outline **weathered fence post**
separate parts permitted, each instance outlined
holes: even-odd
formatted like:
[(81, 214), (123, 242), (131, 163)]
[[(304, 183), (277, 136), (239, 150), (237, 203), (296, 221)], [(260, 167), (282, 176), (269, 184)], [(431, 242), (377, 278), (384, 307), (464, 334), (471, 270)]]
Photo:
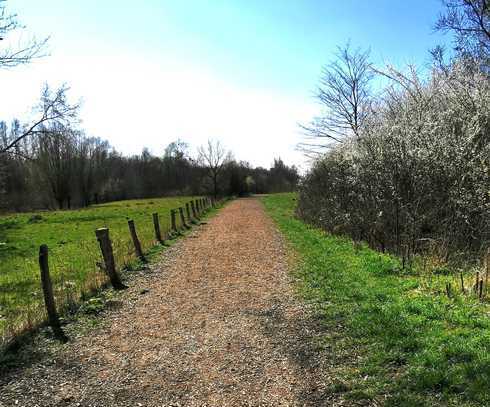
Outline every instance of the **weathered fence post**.
[(159, 221), (158, 213), (154, 213), (152, 214), (154, 227), (155, 235), (156, 240), (160, 243), (163, 243), (161, 232), (160, 228)]
[(198, 216), (201, 216), (201, 212), (199, 206), (199, 201), (197, 198), (195, 201), (196, 212), (197, 210)]
[(133, 220), (128, 220), (128, 224), (131, 236), (135, 250), (136, 255), (141, 261), (145, 262), (146, 260), (143, 254), (143, 253), (140, 242), (137, 235), (135, 225)]
[(179, 233), (178, 232), (176, 224), (176, 214), (174, 209), (171, 209), (170, 213), (171, 215), (171, 233), (175, 235)]
[(194, 219), (198, 219), (197, 212), (196, 214), (196, 209), (194, 200), (193, 200), (189, 203), (191, 204), (191, 208), (193, 216)]
[(114, 289), (120, 290), (128, 288), (122, 283), (118, 274), (115, 268), (115, 263), (113, 254), (112, 245), (109, 236), (109, 229), (105, 228), (100, 228), (95, 231), (96, 237), (99, 243), (103, 258), (104, 262), (104, 268), (109, 278)]
[(55, 337), (59, 340), (65, 342), (68, 340), (62, 329), (56, 309), (51, 280), (49, 272), (48, 253), (48, 246), (44, 244), (40, 246), (39, 253), (39, 263), (40, 267), (41, 283), (44, 296), (44, 301), (48, 316), (48, 322), (52, 329)]
[(180, 219), (182, 227), (182, 228), (186, 229), (190, 229), (190, 226), (188, 226), (185, 220), (184, 211), (183, 207), (179, 207), (178, 209), (179, 211)]
[(186, 202), (185, 207), (186, 211), (187, 221), (189, 225), (192, 223), (192, 219), (190, 210), (190, 206), (189, 202)]

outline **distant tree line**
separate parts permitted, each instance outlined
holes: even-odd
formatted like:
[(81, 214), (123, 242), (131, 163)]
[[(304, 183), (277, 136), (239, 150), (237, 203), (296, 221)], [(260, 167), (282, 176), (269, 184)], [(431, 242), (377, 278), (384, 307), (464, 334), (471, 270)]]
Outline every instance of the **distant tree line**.
[[(46, 125), (40, 126), (36, 134), (21, 139), (6, 153), (0, 154), (0, 207), (4, 210), (19, 211), (43, 208), (55, 208), (64, 209), (117, 200), (187, 194), (238, 195), (284, 191), (290, 191), (295, 188), (299, 177), (295, 167), (288, 167), (278, 158), (271, 169), (255, 168), (246, 162), (238, 162), (227, 152), (225, 157), (220, 157), (218, 172), (199, 156), (195, 159), (190, 156), (188, 145), (181, 141), (172, 142), (164, 150), (161, 156), (154, 156), (145, 148), (140, 155), (124, 156), (111, 147), (107, 141), (91, 137), (65, 123), (53, 121)], [(8, 145), (26, 130), (16, 119), (9, 125), (0, 121), (0, 147)], [(218, 144), (210, 141), (211, 146)]]
[[(317, 94), (324, 112), (304, 127), (306, 137), (300, 148), (315, 159), (312, 168), (301, 183), (298, 213), (308, 221), (334, 233), (346, 234), (382, 250), (388, 250), (404, 255), (426, 249), (429, 241), (446, 260), (468, 252), (477, 252), (490, 246), (490, 82), (489, 77), (490, 23), (490, 9), (486, 1), (472, 0), (445, 1), (445, 10), (437, 24), (438, 29), (454, 32), (454, 49), (450, 57), (445, 57), (443, 48), (432, 50), (433, 63), (429, 73), (422, 76), (412, 65), (403, 71), (390, 67), (383, 69), (373, 67), (369, 60), (369, 53), (346, 46), (340, 50), (335, 60), (325, 68)], [(370, 85), (375, 77), (389, 83), (382, 92), (374, 94)]]

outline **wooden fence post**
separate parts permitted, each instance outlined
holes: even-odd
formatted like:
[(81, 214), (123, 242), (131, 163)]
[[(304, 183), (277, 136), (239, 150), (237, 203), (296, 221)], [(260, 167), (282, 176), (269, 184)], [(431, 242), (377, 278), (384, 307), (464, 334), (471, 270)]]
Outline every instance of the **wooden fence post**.
[(176, 214), (174, 209), (171, 209), (170, 213), (171, 215), (171, 233), (174, 234), (178, 234), (178, 232), (176, 224)]
[(104, 262), (104, 268), (110, 280), (111, 284), (115, 290), (121, 290), (128, 288), (121, 281), (119, 276), (117, 272), (116, 272), (112, 246), (109, 236), (109, 229), (105, 228), (100, 228), (95, 231), (96, 237), (99, 243), (103, 258)]
[(128, 220), (128, 224), (131, 236), (135, 250), (136, 255), (141, 261), (146, 262), (146, 260), (143, 254), (140, 242), (137, 235), (135, 225), (133, 220)]
[(185, 220), (184, 211), (183, 207), (179, 207), (178, 209), (179, 211), (180, 219), (182, 227), (182, 228), (186, 229), (190, 229), (190, 226), (188, 226)]
[(196, 214), (196, 209), (194, 200), (193, 200), (189, 203), (191, 204), (191, 208), (193, 216), (194, 219), (198, 219), (197, 212)]
[(153, 220), (155, 235), (155, 237), (158, 242), (163, 244), (163, 242), (160, 228), (159, 221), (158, 213), (154, 213), (152, 214)]
[(199, 217), (201, 216), (201, 212), (199, 206), (199, 201), (197, 198), (195, 201), (196, 212), (197, 211)]
[(56, 311), (56, 307), (53, 293), (52, 284), (49, 272), (48, 253), (48, 246), (44, 244), (40, 246), (39, 253), (39, 262), (42, 288), (44, 296), (44, 301), (48, 316), (48, 322), (52, 329), (55, 337), (62, 342), (66, 342), (68, 339), (62, 330), (58, 315)]
[(190, 210), (190, 206), (189, 202), (186, 202), (185, 207), (186, 211), (187, 221), (189, 225), (192, 223), (192, 219)]

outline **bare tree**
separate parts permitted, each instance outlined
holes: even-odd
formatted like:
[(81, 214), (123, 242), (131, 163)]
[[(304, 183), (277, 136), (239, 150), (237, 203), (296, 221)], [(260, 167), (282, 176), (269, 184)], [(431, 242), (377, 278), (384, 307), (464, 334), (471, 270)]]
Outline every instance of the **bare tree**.
[(66, 94), (69, 89), (66, 85), (61, 86), (60, 88), (53, 92), (49, 89), (48, 85), (44, 85), (39, 104), (35, 109), (39, 116), (32, 122), (24, 126), (24, 130), (12, 138), (5, 141), (0, 147), (0, 154), (10, 153), (14, 148), (18, 144), (24, 139), (28, 137), (44, 133), (46, 126), (56, 123), (66, 125), (75, 120), (78, 114), (79, 104), (69, 104)]
[(63, 209), (65, 201), (68, 209), (71, 207), (71, 194), (75, 173), (74, 173), (76, 161), (76, 136), (71, 128), (67, 128), (60, 124), (56, 124), (49, 129), (45, 131), (39, 139), (39, 150), (36, 162), (38, 167), (42, 173), (58, 205), (59, 209)]
[(207, 170), (207, 175), (211, 180), (213, 187), (213, 194), (216, 199), (218, 193), (218, 181), (224, 167), (224, 165), (232, 159), (231, 153), (226, 151), (222, 144), (217, 140), (208, 140), (207, 145), (198, 147), (198, 161), (201, 166)]
[(8, 34), (17, 30), (24, 28), (18, 21), (16, 14), (10, 14), (7, 12), (5, 4), (7, 0), (0, 0), (0, 41), (5, 41), (6, 45), (0, 48), (0, 68), (10, 68), (22, 64), (30, 63), (34, 58), (38, 58), (46, 55), (46, 49), (48, 38), (39, 41), (34, 38), (22, 44), (13, 45), (8, 43)]
[(435, 29), (445, 32), (451, 32), (455, 34), (455, 49), (461, 54), (488, 58), (490, 53), (490, 5), (488, 1), (484, 0), (442, 0), (445, 8), (444, 12), (440, 15), (438, 20), (435, 25)]
[(78, 131), (74, 132), (76, 147), (76, 154), (74, 167), (76, 183), (75, 188), (79, 195), (81, 205), (86, 206), (90, 204), (92, 198), (95, 197), (102, 184), (102, 180), (107, 177), (107, 164), (110, 148), (109, 143), (98, 138), (90, 137), (86, 137), (83, 132)]
[(335, 60), (323, 68), (320, 84), (316, 96), (323, 109), (322, 115), (314, 118), (312, 122), (305, 126), (301, 126), (305, 132), (306, 140), (297, 147), (308, 155), (314, 155), (322, 152), (333, 144), (341, 143), (351, 136), (360, 137), (360, 131), (369, 111), (370, 98), (369, 83), (372, 76), (369, 60), (369, 51), (364, 51), (360, 49), (352, 50), (348, 44), (342, 48), (338, 48)]

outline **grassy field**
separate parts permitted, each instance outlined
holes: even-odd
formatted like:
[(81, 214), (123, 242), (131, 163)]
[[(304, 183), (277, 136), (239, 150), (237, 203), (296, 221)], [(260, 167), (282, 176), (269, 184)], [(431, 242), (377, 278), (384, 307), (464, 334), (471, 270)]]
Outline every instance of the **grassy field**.
[(152, 213), (159, 213), (162, 232), (168, 230), (170, 221), (170, 209), (177, 208), (190, 201), (192, 197), (175, 197), (154, 199), (123, 201), (93, 206), (85, 209), (79, 210), (26, 213), (0, 217), (0, 344), (13, 335), (35, 325), (44, 319), (43, 301), (39, 280), (38, 252), (40, 244), (47, 244), (49, 248), (49, 261), (57, 302), (61, 305), (68, 306), (84, 295), (99, 287), (107, 281), (105, 274), (96, 266), (96, 262), (101, 260), (100, 251), (94, 233), (96, 228), (105, 227), (109, 228), (118, 270), (130, 266), (134, 259), (134, 252), (128, 230), (127, 219), (133, 219), (144, 251), (148, 250), (155, 244)]
[(397, 259), (374, 251), (363, 245), (355, 244), (349, 239), (329, 235), (294, 218), (295, 195), (284, 194), (264, 197), (263, 201), (269, 214), (273, 217), (297, 256), (297, 271), (302, 295), (317, 305), (326, 332), (323, 345), (330, 350), (333, 366), (330, 375), (336, 378), (330, 390), (339, 393), (345, 398), (367, 404), (402, 406), (452, 405), (465, 406), (490, 405), (490, 318), (488, 304), (482, 304), (475, 298), (454, 293), (448, 298), (443, 287), (447, 279), (455, 276), (431, 276), (430, 285), (417, 270), (402, 271)]

